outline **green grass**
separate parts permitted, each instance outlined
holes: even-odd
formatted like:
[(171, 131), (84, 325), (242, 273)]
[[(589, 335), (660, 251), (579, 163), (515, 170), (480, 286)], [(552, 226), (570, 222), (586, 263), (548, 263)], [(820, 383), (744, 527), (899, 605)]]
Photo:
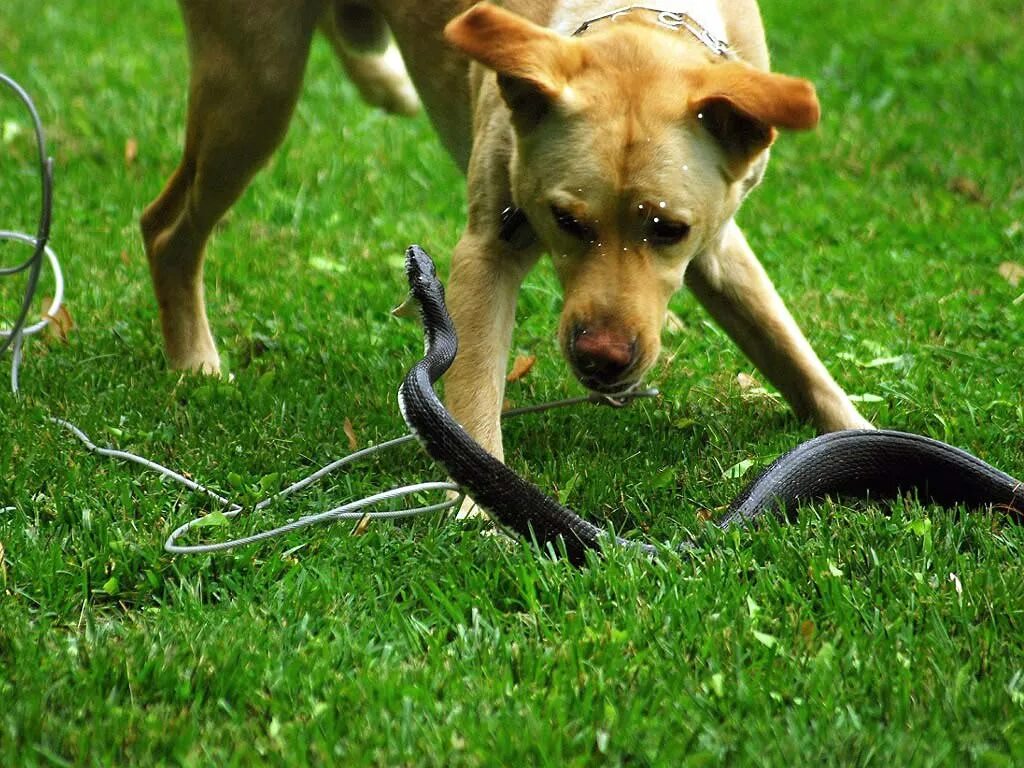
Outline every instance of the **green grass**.
[[(75, 329), (68, 344), (29, 342), (20, 401), (0, 392), (0, 508), (0, 607), (0, 765), (336, 763), (346, 765), (1022, 764), (1024, 755), (1024, 534), (1001, 518), (898, 504), (892, 512), (825, 504), (805, 512), (796, 525), (722, 534), (702, 530), (701, 512), (725, 505), (743, 483), (722, 473), (745, 459), (761, 463), (812, 434), (774, 399), (743, 397), (735, 376), (752, 368), (686, 294), (673, 302), (684, 328), (666, 335), (666, 359), (652, 378), (665, 397), (621, 411), (579, 409), (519, 420), (506, 429), (510, 462), (596, 521), (660, 542), (698, 533), (704, 546), (693, 560), (654, 563), (621, 551), (583, 572), (439, 518), (373, 526), (360, 538), (344, 523), (215, 557), (170, 558), (160, 548), (170, 528), (207, 508), (202, 499), (136, 469), (91, 456), (44, 419), (50, 413), (70, 418), (100, 441), (139, 451), (243, 497), (286, 481), (347, 452), (346, 417), (363, 445), (402, 431), (393, 392), (421, 345), (417, 327), (387, 315), (404, 294), (400, 264), (404, 245), (420, 241), (446, 264), (464, 215), (463, 183), (423, 120), (397, 121), (362, 107), (323, 44), (316, 47), (296, 119), (284, 146), (216, 234), (206, 276), (215, 331), (235, 379), (217, 383), (166, 371), (136, 219), (178, 160), (186, 53), (173, 3), (73, 3), (5, 0), (0, 20), (0, 66), (34, 93), (49, 133), (58, 176), (53, 244), (64, 262)], [(826, 115), (819, 132), (779, 140), (767, 181), (740, 214), (747, 234), (827, 365), (878, 424), (948, 439), (1019, 475), (1024, 471), (1024, 301), (996, 269), (1004, 261), (1024, 262), (1024, 17), (1019, 0), (838, 3), (766, 0), (764, 10), (777, 69), (813, 78)], [(515, 405), (577, 393), (552, 339), (560, 297), (548, 264), (528, 278), (514, 348), (539, 358), (535, 370), (508, 390)], [(413, 449), (331, 480), (275, 513), (231, 526), (230, 533), (249, 531), (414, 477), (441, 474)], [(36, 186), (28, 138), (7, 133), (0, 147), (0, 228), (34, 229)], [(1, 96), (0, 123), (28, 124), (14, 99)], [(0, 313), (10, 315), (16, 287), (4, 280)], [(137, 139), (138, 160), (126, 166), (123, 146)]]

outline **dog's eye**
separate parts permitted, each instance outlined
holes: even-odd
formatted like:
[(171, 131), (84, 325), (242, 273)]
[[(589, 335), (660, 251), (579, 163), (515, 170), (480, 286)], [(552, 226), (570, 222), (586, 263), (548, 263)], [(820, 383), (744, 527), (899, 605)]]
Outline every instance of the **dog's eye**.
[(555, 205), (551, 205), (550, 209), (556, 223), (560, 229), (574, 238), (581, 241), (593, 241), (595, 238), (593, 230), (587, 225), (581, 222), (566, 210)]
[(650, 221), (648, 225), (651, 240), (657, 245), (674, 245), (689, 235), (690, 225), (684, 222), (667, 219), (661, 216), (655, 216)]

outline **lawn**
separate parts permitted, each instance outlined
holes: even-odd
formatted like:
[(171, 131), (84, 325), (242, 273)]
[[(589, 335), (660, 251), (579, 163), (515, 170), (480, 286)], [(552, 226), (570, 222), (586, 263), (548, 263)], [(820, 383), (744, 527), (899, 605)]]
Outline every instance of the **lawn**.
[[(665, 333), (666, 355), (651, 379), (664, 396), (620, 411), (582, 407), (516, 420), (505, 431), (509, 463), (595, 521), (653, 542), (697, 536), (702, 546), (692, 559), (642, 557), (620, 550), (582, 571), (440, 516), (372, 525), (359, 537), (343, 522), (215, 556), (170, 557), (161, 549), (168, 531), (211, 505), (147, 472), (88, 454), (46, 417), (68, 417), (100, 442), (143, 453), (243, 499), (254, 499), (349, 451), (346, 419), (360, 447), (402, 433), (394, 390), (422, 346), (417, 326), (388, 316), (403, 296), (402, 250), (419, 241), (447, 265), (466, 207), (461, 179), (423, 119), (398, 120), (363, 107), (323, 43), (315, 47), (301, 103), (285, 144), (217, 232), (206, 268), (213, 327), (234, 379), (213, 381), (166, 371), (137, 220), (179, 158), (186, 74), (183, 34), (174, 3), (4, 1), (0, 16), (0, 67), (36, 96), (56, 162), (55, 248), (64, 262), (74, 329), (67, 339), (28, 342), (19, 400), (0, 388), (0, 557), (0, 765), (288, 764), (399, 765), (1007, 765), (1024, 763), (1024, 531), (985, 511), (958, 515), (905, 501), (890, 510), (827, 503), (804, 510), (797, 524), (719, 534), (704, 524), (760, 466), (813, 433), (775, 398), (738, 385), (753, 368), (685, 293), (672, 304), (682, 323)], [(842, 3), (765, 0), (763, 9), (777, 69), (815, 80), (825, 113), (820, 131), (779, 139), (765, 184), (742, 209), (739, 221), (826, 364), (877, 424), (953, 441), (1019, 477), (1024, 471), (1024, 282), (1013, 286), (999, 265), (1024, 262), (1024, 15), (1020, 0)], [(514, 354), (536, 356), (536, 367), (507, 391), (516, 406), (580, 393), (552, 341), (560, 294), (546, 262), (531, 275), (521, 296)], [(203, 533), (209, 540), (250, 532), (401, 482), (443, 475), (412, 445), (396, 454), (333, 477), (289, 503)], [(0, 94), (0, 227), (34, 231), (37, 187), (25, 115), (7, 92)], [(0, 285), (0, 317), (7, 322), (18, 298), (15, 284)], [(12, 264), (23, 251), (2, 247), (0, 264)]]

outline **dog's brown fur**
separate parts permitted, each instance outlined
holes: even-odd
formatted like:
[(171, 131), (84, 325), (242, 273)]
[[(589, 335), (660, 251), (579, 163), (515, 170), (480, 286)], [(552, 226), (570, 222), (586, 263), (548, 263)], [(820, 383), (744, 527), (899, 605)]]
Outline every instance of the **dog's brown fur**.
[[(418, 106), (411, 84), (388, 42), (391, 32), (418, 93), (447, 149), (467, 175), (469, 207), (466, 227), (453, 256), (448, 302), (463, 344), (445, 385), (450, 409), (485, 447), (502, 457), (499, 415), (519, 283), (544, 251), (551, 253), (566, 298), (559, 329), (560, 344), (577, 375), (592, 388), (613, 392), (635, 384), (656, 361), (669, 298), (684, 282), (794, 408), (824, 430), (868, 426), (813, 353), (732, 219), (744, 196), (759, 182), (777, 129), (806, 130), (818, 122), (818, 103), (811, 84), (770, 72), (759, 12), (753, 0), (698, 0), (690, 6), (718, 16), (738, 60), (724, 61), (691, 35), (658, 27), (642, 12), (599, 24), (576, 38), (547, 29), (553, 19), (575, 14), (580, 22), (607, 9), (602, 0), (509, 0), (500, 7), (457, 0), (414, 2), (407, 0), (180, 0), (188, 32), (192, 67), (184, 158), (162, 193), (143, 213), (142, 226), (171, 366), (217, 373), (220, 364), (206, 318), (202, 286), (202, 253), (210, 231), (281, 141), (297, 97), (312, 36), (318, 28), (329, 37), (348, 72), (368, 100), (392, 111), (411, 112)], [(499, 237), (501, 211), (512, 203), (523, 209), (536, 239), (517, 247)]]

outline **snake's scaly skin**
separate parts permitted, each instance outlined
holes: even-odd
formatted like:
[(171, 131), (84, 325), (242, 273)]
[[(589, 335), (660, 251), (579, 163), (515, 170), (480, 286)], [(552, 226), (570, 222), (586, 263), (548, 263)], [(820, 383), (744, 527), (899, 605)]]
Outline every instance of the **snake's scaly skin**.
[[(945, 506), (995, 507), (1009, 512), (1018, 523), (1024, 521), (1024, 484), (960, 449), (923, 436), (884, 430), (849, 430), (822, 435), (806, 442), (779, 458), (742, 491), (716, 523), (720, 528), (745, 524), (769, 512), (794, 513), (799, 505), (828, 496), (854, 496), (886, 501), (904, 493), (916, 493), (920, 500)], [(638, 547), (653, 555), (657, 550), (652, 546), (612, 536), (553, 499), (488, 453), (448, 414), (432, 387), (450, 366), (457, 352), (457, 337), (444, 303), (444, 291), (428, 253), (413, 245), (405, 253), (411, 295), (420, 306), (426, 340), (424, 357), (409, 371), (398, 392), (402, 415), (429, 455), (443, 465), (454, 480), (503, 525), (555, 555), (565, 554), (573, 564), (585, 564), (587, 550), (598, 550), (611, 544)], [(683, 543), (680, 550), (692, 549), (693, 543)]]

